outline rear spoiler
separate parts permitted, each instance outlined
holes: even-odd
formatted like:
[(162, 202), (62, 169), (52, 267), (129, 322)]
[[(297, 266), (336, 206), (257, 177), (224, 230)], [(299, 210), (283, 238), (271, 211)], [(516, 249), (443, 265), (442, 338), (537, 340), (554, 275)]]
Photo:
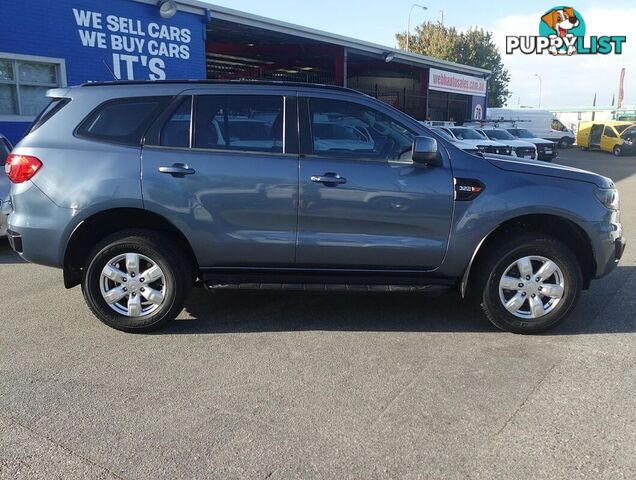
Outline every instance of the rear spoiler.
[(71, 89), (70, 87), (67, 87), (63, 88), (59, 88), (51, 89), (47, 90), (46, 95), (47, 97), (54, 98), (62, 98), (67, 97), (67, 96)]

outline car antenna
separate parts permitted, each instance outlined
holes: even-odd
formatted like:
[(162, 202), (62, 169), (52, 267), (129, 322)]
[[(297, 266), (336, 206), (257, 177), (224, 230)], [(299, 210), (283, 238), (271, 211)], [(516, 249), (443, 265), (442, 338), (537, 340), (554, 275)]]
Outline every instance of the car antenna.
[(113, 71), (104, 59), (103, 58), (103, 63), (113, 78), (116, 82), (120, 81), (120, 79), (115, 75)]

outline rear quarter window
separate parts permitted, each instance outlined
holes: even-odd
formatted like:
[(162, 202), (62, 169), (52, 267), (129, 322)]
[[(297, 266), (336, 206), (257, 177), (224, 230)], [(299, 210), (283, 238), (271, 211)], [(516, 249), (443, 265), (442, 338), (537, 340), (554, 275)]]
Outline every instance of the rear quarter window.
[(142, 137), (152, 122), (160, 113), (171, 99), (170, 95), (160, 97), (131, 97), (108, 101), (97, 107), (76, 129), (76, 136), (108, 142), (129, 145), (140, 145)]

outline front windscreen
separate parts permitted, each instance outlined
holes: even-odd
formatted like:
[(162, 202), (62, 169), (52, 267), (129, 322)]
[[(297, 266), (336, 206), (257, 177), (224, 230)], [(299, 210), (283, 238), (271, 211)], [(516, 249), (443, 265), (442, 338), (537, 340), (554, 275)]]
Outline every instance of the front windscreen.
[(485, 130), (486, 135), (491, 139), (498, 140), (514, 140), (514, 137), (510, 133), (505, 130)]
[(482, 140), (483, 138), (476, 130), (468, 128), (455, 127), (450, 129), (457, 139), (462, 140), (466, 139), (471, 140)]
[(510, 129), (509, 132), (516, 137), (521, 138), (534, 138), (534, 136), (529, 130), (525, 129)]

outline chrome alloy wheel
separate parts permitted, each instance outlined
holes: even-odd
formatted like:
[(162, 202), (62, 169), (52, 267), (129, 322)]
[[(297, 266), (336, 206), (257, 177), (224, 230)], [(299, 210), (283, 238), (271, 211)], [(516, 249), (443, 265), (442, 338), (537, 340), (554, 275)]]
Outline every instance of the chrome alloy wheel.
[(562, 271), (554, 261), (542, 256), (528, 256), (519, 259), (507, 267), (499, 283), (499, 294), (501, 302), (508, 311), (517, 317), (525, 319), (538, 319), (552, 312), (562, 300), (565, 292), (565, 278)]
[(139, 317), (151, 314), (161, 307), (166, 296), (166, 283), (164, 274), (160, 267), (151, 259), (143, 255), (135, 253), (125, 253), (117, 256), (108, 261), (100, 274), (100, 290), (103, 298), (110, 307), (119, 314), (130, 317)]

